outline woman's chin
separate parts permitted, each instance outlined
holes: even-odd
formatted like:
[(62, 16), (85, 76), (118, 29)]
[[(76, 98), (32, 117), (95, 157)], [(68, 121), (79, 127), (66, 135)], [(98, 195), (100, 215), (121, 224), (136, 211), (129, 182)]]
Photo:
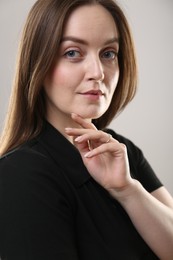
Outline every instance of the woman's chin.
[(100, 118), (104, 113), (103, 111), (101, 114), (100, 110), (98, 113), (98, 111), (96, 112), (94, 111), (95, 112), (91, 112), (83, 111), (85, 112), (81, 111), (79, 111), (75, 114), (77, 114), (83, 118), (86, 119), (91, 120)]

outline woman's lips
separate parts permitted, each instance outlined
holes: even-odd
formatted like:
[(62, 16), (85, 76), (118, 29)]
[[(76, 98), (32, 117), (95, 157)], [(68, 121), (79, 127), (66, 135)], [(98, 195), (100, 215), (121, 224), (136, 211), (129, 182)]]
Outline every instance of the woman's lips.
[(101, 98), (99, 97), (102, 97), (104, 95), (102, 91), (100, 90), (91, 90), (86, 92), (80, 93), (80, 94), (85, 97), (91, 100), (97, 100)]

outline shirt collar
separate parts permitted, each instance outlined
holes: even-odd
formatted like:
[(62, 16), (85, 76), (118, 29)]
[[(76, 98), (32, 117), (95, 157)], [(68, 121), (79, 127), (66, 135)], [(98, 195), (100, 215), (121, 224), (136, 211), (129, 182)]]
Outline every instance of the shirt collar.
[(57, 169), (60, 168), (64, 171), (63, 172), (73, 184), (75, 187), (79, 187), (89, 180), (91, 177), (83, 163), (81, 156), (79, 152), (76, 147), (67, 140), (57, 129), (53, 127), (50, 123), (46, 122), (43, 130), (40, 136), (39, 137), (39, 142), (42, 144), (56, 164), (57, 165)]

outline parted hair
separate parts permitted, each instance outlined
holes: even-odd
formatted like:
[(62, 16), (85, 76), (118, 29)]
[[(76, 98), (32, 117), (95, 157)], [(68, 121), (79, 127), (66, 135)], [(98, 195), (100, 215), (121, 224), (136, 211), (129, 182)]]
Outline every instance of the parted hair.
[(37, 0), (29, 12), (23, 31), (20, 42), (12, 91), (4, 128), (1, 136), (0, 149), (0, 156), (25, 142), (33, 138), (39, 134), (44, 124), (46, 109), (45, 104), (43, 83), (46, 76), (54, 62), (57, 55), (66, 21), (73, 10), (80, 6), (85, 5), (99, 4), (108, 10), (113, 17), (118, 29), (120, 45), (118, 57), (120, 72), (119, 80), (110, 105), (107, 111), (99, 118), (92, 121), (98, 129), (102, 129), (106, 127), (117, 114), (124, 109), (127, 104), (131, 101), (135, 94), (137, 83), (137, 68), (133, 41), (128, 23), (123, 11), (115, 1), (111, 0)]

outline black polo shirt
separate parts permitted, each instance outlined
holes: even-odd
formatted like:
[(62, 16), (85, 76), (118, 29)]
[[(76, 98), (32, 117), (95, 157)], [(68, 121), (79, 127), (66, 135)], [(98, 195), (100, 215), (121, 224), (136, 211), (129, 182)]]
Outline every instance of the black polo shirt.
[[(92, 179), (84, 165), (78, 150), (49, 123), (45, 123), (44, 129), (38, 137), (1, 158), (0, 163), (0, 255), (2, 259), (11, 260), (106, 260), (116, 260), (158, 259), (142, 239), (134, 227), (129, 217), (119, 203), (114, 199), (98, 184)], [(117, 134), (111, 130), (107, 130), (119, 141), (125, 143), (127, 147), (132, 177), (138, 179), (147, 190), (151, 192), (163, 185), (156, 176), (140, 150), (131, 141)]]

